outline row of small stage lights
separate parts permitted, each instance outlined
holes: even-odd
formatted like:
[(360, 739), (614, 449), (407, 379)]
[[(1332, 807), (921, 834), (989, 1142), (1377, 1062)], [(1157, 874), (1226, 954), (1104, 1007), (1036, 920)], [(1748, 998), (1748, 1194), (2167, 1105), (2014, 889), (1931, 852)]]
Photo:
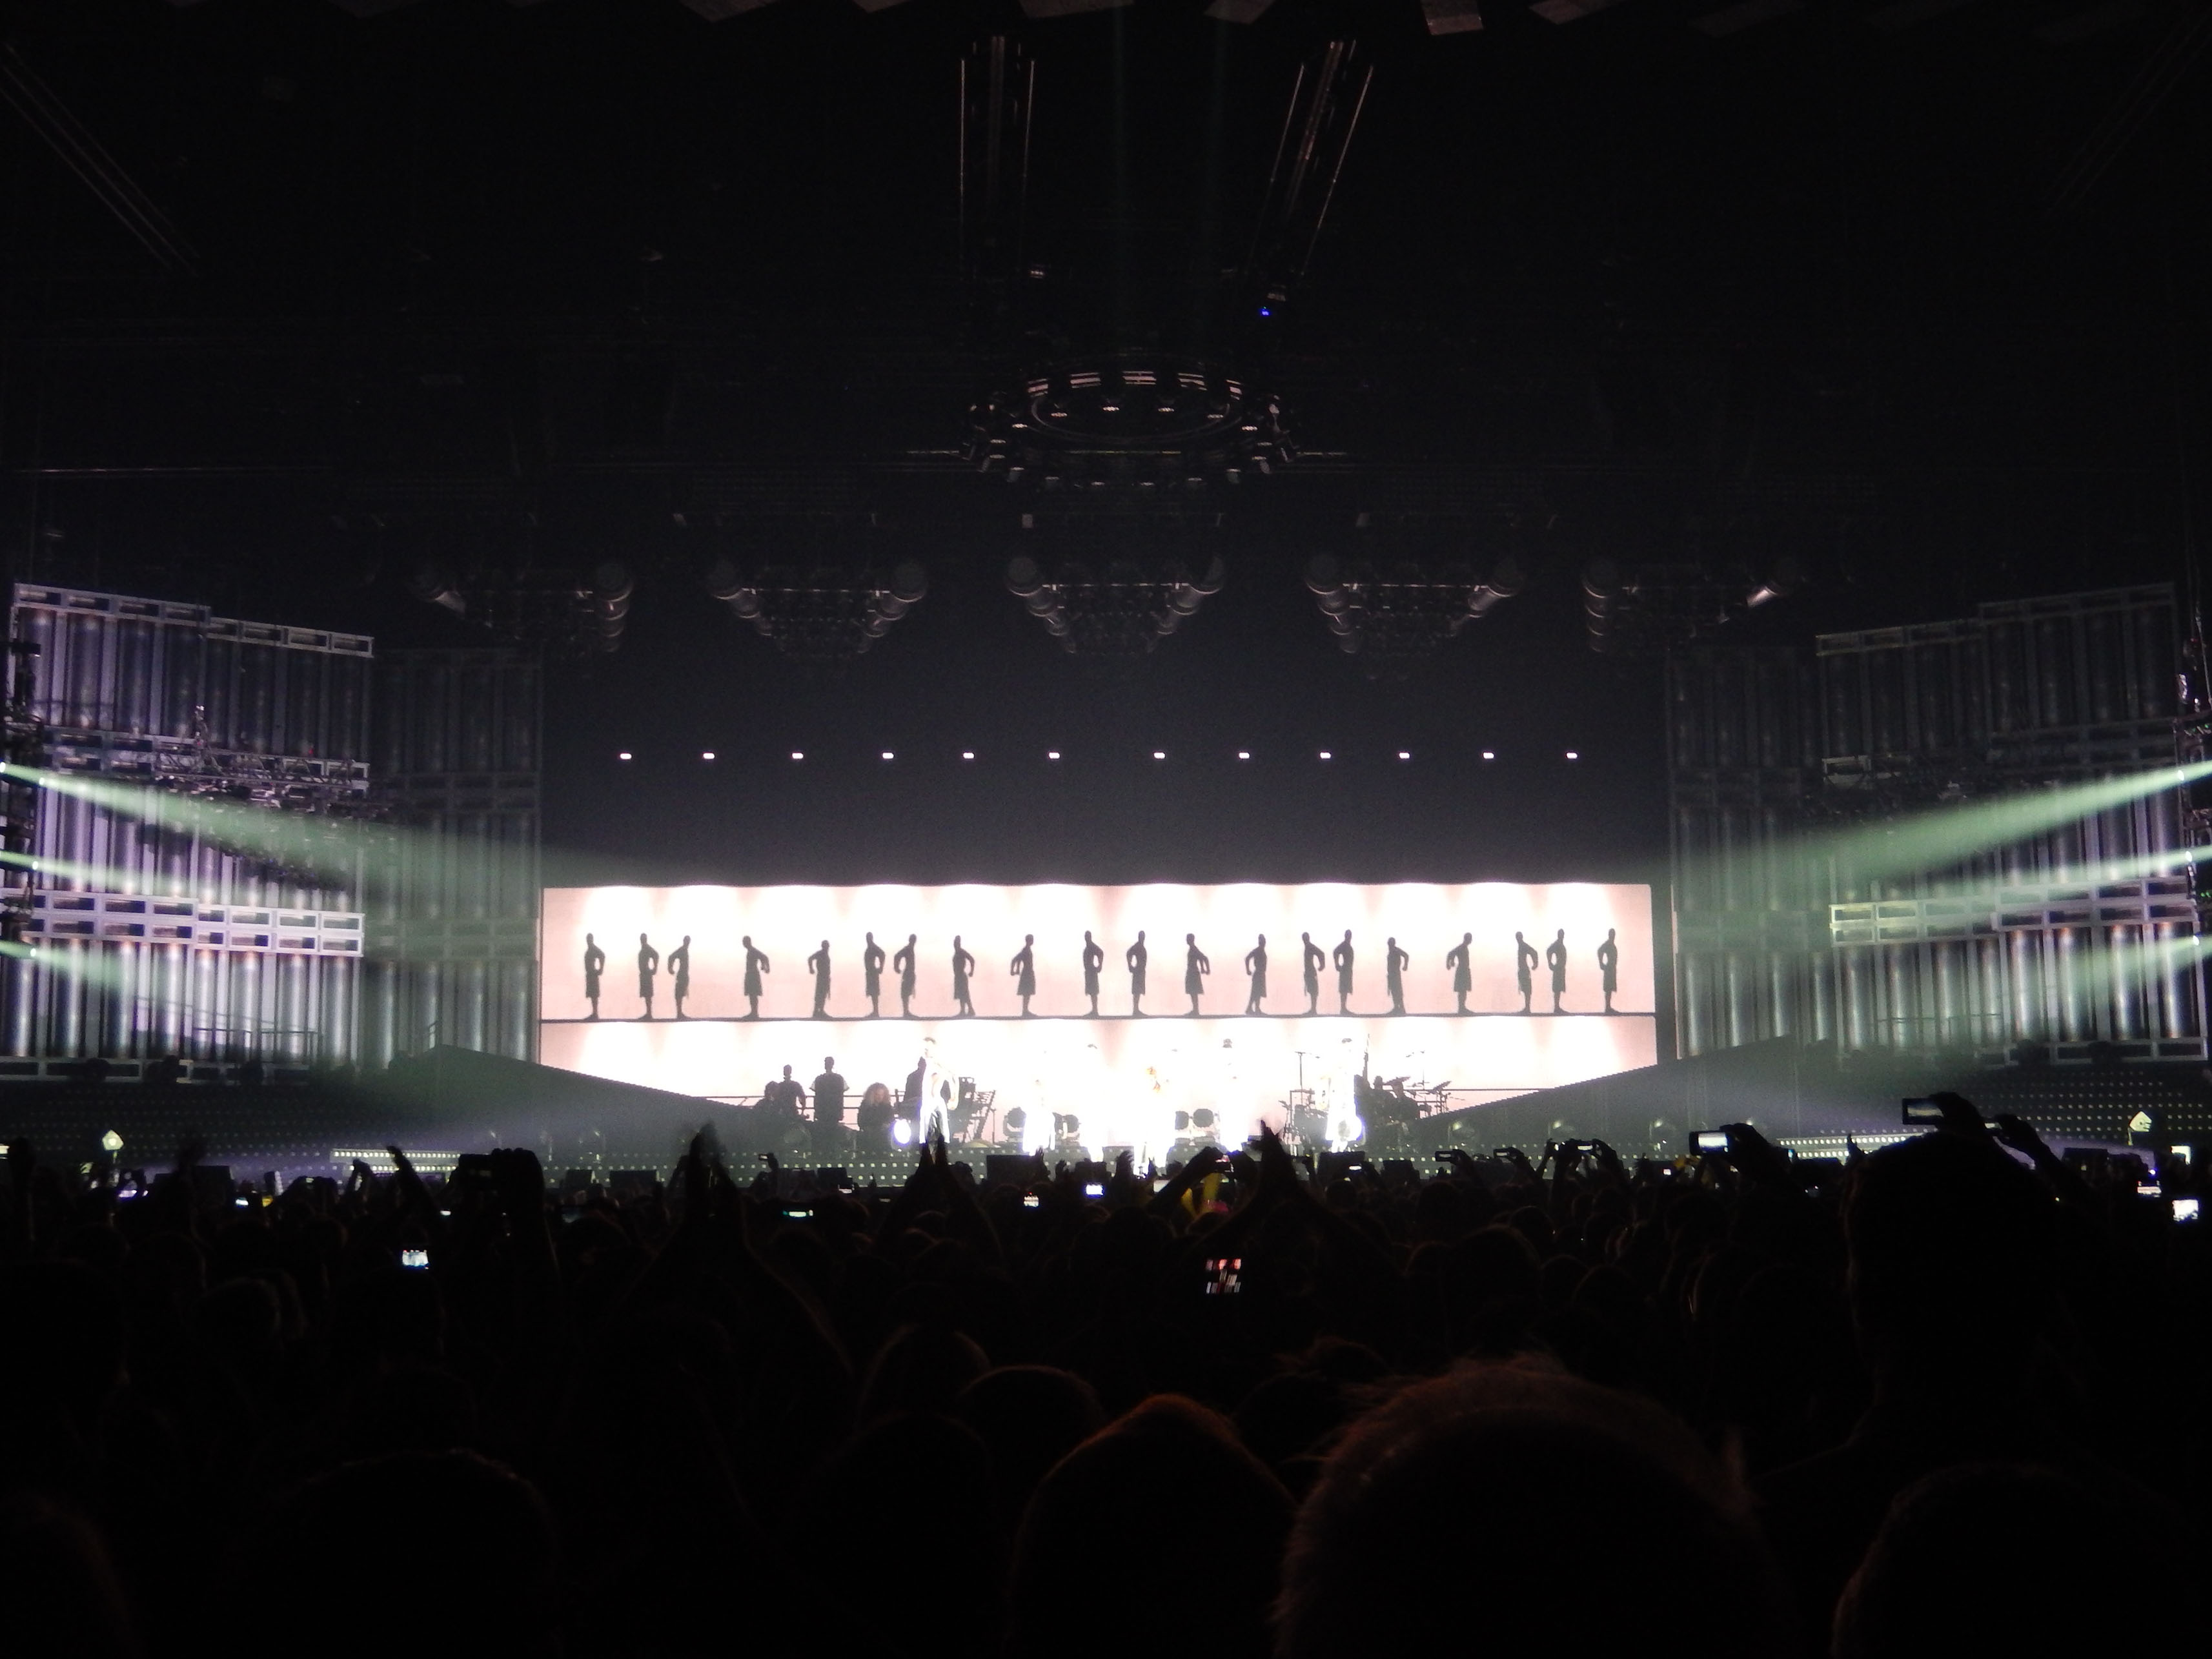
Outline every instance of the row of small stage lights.
[[(1347, 755), (1347, 751), (1322, 749), (1315, 752), (1316, 761), (1326, 763)], [(1051, 748), (1042, 752), (1046, 763), (1060, 763), (1065, 757), (1062, 750)], [(721, 757), (717, 750), (708, 750), (698, 752), (699, 762), (714, 763)], [(623, 750), (616, 752), (617, 763), (630, 763), (637, 758), (636, 751)], [(884, 750), (877, 752), (880, 763), (893, 763), (898, 758), (896, 750)], [(976, 750), (962, 750), (957, 757), (962, 763), (974, 763), (979, 758)], [(790, 763), (803, 763), (809, 757), (806, 751), (794, 750), (787, 752)], [(1150, 750), (1150, 758), (1156, 763), (1168, 762), (1170, 753), (1164, 750)], [(1254, 751), (1240, 750), (1234, 751), (1234, 758), (1240, 763), (1254, 760)], [(1395, 750), (1395, 761), (1410, 763), (1414, 758), (1411, 750)], [(1567, 762), (1577, 762), (1583, 757), (1580, 750), (1566, 750), (1561, 757)], [(1498, 751), (1486, 748), (1480, 752), (1482, 762), (1495, 762), (1498, 757)]]

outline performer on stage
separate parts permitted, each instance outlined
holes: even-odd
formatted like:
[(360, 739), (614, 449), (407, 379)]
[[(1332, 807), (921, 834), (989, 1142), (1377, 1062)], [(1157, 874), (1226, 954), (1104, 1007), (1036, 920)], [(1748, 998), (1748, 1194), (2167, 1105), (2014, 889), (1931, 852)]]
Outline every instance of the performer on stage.
[(1402, 1016), (1405, 1012), (1402, 971), (1410, 963), (1410, 955), (1400, 948), (1394, 936), (1386, 939), (1386, 990), (1391, 1004), (1392, 1015)]
[(1097, 1018), (1099, 1014), (1100, 977), (1104, 957), (1103, 950), (1097, 945), (1090, 930), (1085, 930), (1084, 936), (1085, 945), (1082, 955), (1084, 990), (1090, 1002), (1089, 1017)]
[(953, 941), (953, 951), (951, 962), (953, 993), (958, 1017), (974, 1017), (975, 1011), (970, 996), (969, 976), (976, 967), (975, 958), (963, 948), (960, 936), (956, 935)]
[(805, 966), (815, 977), (812, 1018), (827, 1018), (826, 1005), (831, 987), (830, 942), (826, 939), (821, 942), (820, 949), (807, 958)]
[(673, 976), (672, 991), (676, 1018), (680, 1021), (686, 1018), (684, 1005), (690, 994), (690, 936), (684, 935), (680, 945), (667, 955), (665, 965)]
[(841, 1127), (847, 1082), (836, 1071), (834, 1057), (824, 1056), (823, 1072), (813, 1081), (814, 1121), (818, 1127)]
[(1199, 1015), (1203, 978), (1210, 975), (1210, 962), (1195, 945), (1194, 933), (1186, 933), (1187, 957), (1185, 989), (1191, 1000), (1190, 1016)]
[(1009, 975), (1018, 978), (1017, 992), (1021, 1004), (1021, 1018), (1031, 1017), (1030, 1002), (1036, 991), (1036, 981), (1033, 949), (1034, 935), (1025, 935), (1024, 946), (1010, 961)]
[(763, 994), (762, 975), (772, 970), (767, 955), (756, 949), (750, 936), (744, 936), (741, 940), (745, 954), (743, 988), (750, 1009), (747, 1018), (756, 1020), (759, 1018), (759, 1001)]
[(644, 1012), (641, 1018), (649, 1022), (653, 1017), (653, 1006), (654, 992), (654, 976), (660, 962), (659, 953), (650, 944), (647, 933), (639, 934), (640, 947), (637, 955), (639, 994), (644, 1004)]
[(886, 955), (875, 940), (872, 931), (866, 933), (863, 958), (864, 977), (864, 993), (872, 1010), (866, 1018), (874, 1018), (880, 1017), (881, 978)]
[(1333, 960), (1337, 971), (1340, 1014), (1349, 1014), (1348, 1001), (1353, 988), (1355, 956), (1352, 930), (1346, 929), (1341, 942), (1334, 949)]
[(1258, 936), (1256, 946), (1244, 957), (1244, 967), (1249, 977), (1249, 991), (1245, 1014), (1258, 1015), (1263, 1012), (1262, 1004), (1267, 993), (1266, 936), (1262, 934)]
[(1553, 1012), (1555, 1015), (1563, 1012), (1561, 1005), (1565, 988), (1568, 953), (1562, 927), (1545, 951), (1545, 958), (1550, 969)]
[(905, 945), (893, 955), (891, 964), (899, 975), (899, 994), (902, 1004), (902, 1018), (912, 1018), (911, 1000), (916, 988), (917, 962), (916, 949), (917, 935), (910, 933)]
[(1540, 959), (1534, 948), (1527, 942), (1522, 932), (1516, 930), (1516, 986), (1522, 999), (1523, 1006), (1521, 1012), (1525, 1015), (1532, 1013), (1531, 1001), (1533, 995), (1533, 974)]
[(586, 947), (583, 956), (584, 993), (591, 1006), (590, 1020), (597, 1020), (600, 1018), (599, 1001), (601, 992), (601, 976), (607, 961), (604, 951), (596, 945), (593, 935), (586, 933)]
[(1604, 1000), (1604, 1012), (1609, 1015), (1616, 1013), (1612, 1001), (1618, 990), (1619, 951), (1615, 929), (1608, 928), (1606, 939), (1597, 948), (1595, 954), (1601, 977), (1601, 986)]
[(1301, 934), (1303, 945), (1303, 988), (1309, 1000), (1308, 1015), (1317, 1015), (1317, 1004), (1320, 993), (1319, 973), (1327, 963), (1327, 957), (1322, 948), (1314, 944), (1309, 932)]
[(1139, 930), (1136, 941), (1125, 953), (1125, 964), (1129, 973), (1132, 1004), (1132, 1017), (1142, 1017), (1141, 999), (1145, 994), (1148, 954), (1144, 930)]
[(895, 1108), (887, 1085), (880, 1082), (869, 1084), (864, 1091), (855, 1112), (855, 1127), (868, 1150), (878, 1150), (886, 1140), (895, 1114)]
[(1452, 986), (1457, 1002), (1456, 1012), (1462, 1016), (1469, 1013), (1467, 1000), (1472, 988), (1470, 953), (1472, 933), (1467, 932), (1458, 945), (1446, 954), (1444, 963), (1453, 975)]
[(791, 1066), (782, 1066), (782, 1079), (770, 1083), (763, 1098), (763, 1105), (772, 1111), (778, 1118), (796, 1121), (805, 1100), (805, 1089), (793, 1077)]

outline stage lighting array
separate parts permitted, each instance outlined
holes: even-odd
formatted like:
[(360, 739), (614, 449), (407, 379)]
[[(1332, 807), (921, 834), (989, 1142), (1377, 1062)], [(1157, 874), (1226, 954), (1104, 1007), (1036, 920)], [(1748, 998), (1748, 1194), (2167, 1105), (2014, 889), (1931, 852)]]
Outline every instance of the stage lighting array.
[(1801, 561), (1784, 554), (1762, 575), (1746, 566), (1715, 567), (1696, 562), (1658, 562), (1626, 569), (1603, 555), (1587, 562), (1580, 576), (1589, 648), (1601, 654), (1650, 655), (1709, 635), (1754, 611), (1800, 592), (1808, 579)]
[(1297, 456), (1279, 400), (1208, 364), (1162, 353), (1064, 365), (1038, 371), (1019, 384), (988, 394), (970, 407), (965, 454), (979, 471), (1038, 489), (1174, 491), (1231, 483), (1290, 465)]
[(1526, 579), (1511, 557), (1500, 558), (1487, 577), (1479, 579), (1466, 562), (1403, 558), (1388, 561), (1345, 560), (1323, 552), (1309, 560), (1304, 580), (1340, 650), (1359, 656), (1372, 674), (1401, 672), (1429, 656), (1471, 623), (1522, 591)]
[(1199, 611), (1205, 599), (1218, 592), (1225, 581), (1225, 568), (1218, 555), (1211, 557), (1202, 574), (1194, 577), (1184, 562), (1171, 559), (1147, 566), (1133, 558), (1114, 558), (1097, 571), (1078, 559), (1067, 559), (1050, 572), (1025, 553), (1009, 560), (1006, 585), (1066, 651), (1073, 654), (1137, 655), (1152, 650)]
[(629, 566), (615, 559), (599, 562), (586, 574), (558, 568), (477, 567), (462, 573), (434, 559), (420, 564), (407, 583), (412, 597), (471, 621), (502, 643), (524, 648), (576, 656), (610, 653), (619, 649), (635, 586)]
[(856, 571), (825, 563), (805, 569), (781, 564), (765, 565), (748, 576), (727, 559), (718, 561), (707, 574), (706, 590), (786, 656), (804, 661), (830, 662), (848, 660), (864, 653), (926, 595), (928, 583), (922, 566), (911, 559), (900, 562), (887, 574), (872, 567)]

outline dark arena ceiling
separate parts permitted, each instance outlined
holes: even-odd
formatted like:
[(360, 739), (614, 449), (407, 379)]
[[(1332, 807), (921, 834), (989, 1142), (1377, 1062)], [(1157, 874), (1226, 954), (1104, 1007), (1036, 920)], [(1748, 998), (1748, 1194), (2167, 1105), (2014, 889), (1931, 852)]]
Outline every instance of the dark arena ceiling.
[[(12, 577), (210, 602), (228, 613), (374, 631), (383, 647), (482, 642), (500, 586), (619, 562), (635, 576), (616, 651), (558, 656), (547, 708), (548, 843), (648, 869), (744, 880), (1648, 876), (1667, 848), (1658, 646), (1592, 653), (1580, 577), (1596, 561), (1717, 599), (1682, 625), (1725, 645), (1955, 615), (1987, 599), (2185, 577), (2204, 504), (2209, 7), (2197, 0), (1616, 0), (1223, 3), (842, 0), (12, 0), (0, 60), (0, 536)], [(1316, 557), (1492, 592), (1484, 614), (1400, 657), (1373, 614), (1358, 653), (1305, 580)], [(732, 592), (913, 566), (927, 576), (918, 603), (878, 583), (866, 653), (824, 662), (785, 655)], [(1076, 433), (1141, 416), (1160, 432), (1209, 432), (1141, 477), (1082, 450)], [(1133, 629), (1064, 619), (1120, 570)], [(422, 601), (426, 570), (477, 596), (467, 615)], [(1018, 72), (996, 106), (984, 81), (994, 36)], [(1787, 572), (1784, 597), (1748, 611), (1729, 598)], [(1316, 162), (1287, 186), (1310, 114)], [(1026, 143), (981, 137), (994, 108)], [(1009, 592), (1018, 556), (1046, 587)]]

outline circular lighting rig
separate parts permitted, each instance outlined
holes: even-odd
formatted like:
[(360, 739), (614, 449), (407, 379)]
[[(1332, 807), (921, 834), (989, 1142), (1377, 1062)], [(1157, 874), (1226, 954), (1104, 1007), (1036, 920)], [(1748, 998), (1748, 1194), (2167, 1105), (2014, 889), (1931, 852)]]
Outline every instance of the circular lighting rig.
[(977, 469), (1040, 490), (1182, 490), (1237, 483), (1292, 465), (1297, 453), (1279, 399), (1212, 365), (1169, 354), (1134, 354), (1056, 366), (985, 396), (970, 407), (964, 455)]

